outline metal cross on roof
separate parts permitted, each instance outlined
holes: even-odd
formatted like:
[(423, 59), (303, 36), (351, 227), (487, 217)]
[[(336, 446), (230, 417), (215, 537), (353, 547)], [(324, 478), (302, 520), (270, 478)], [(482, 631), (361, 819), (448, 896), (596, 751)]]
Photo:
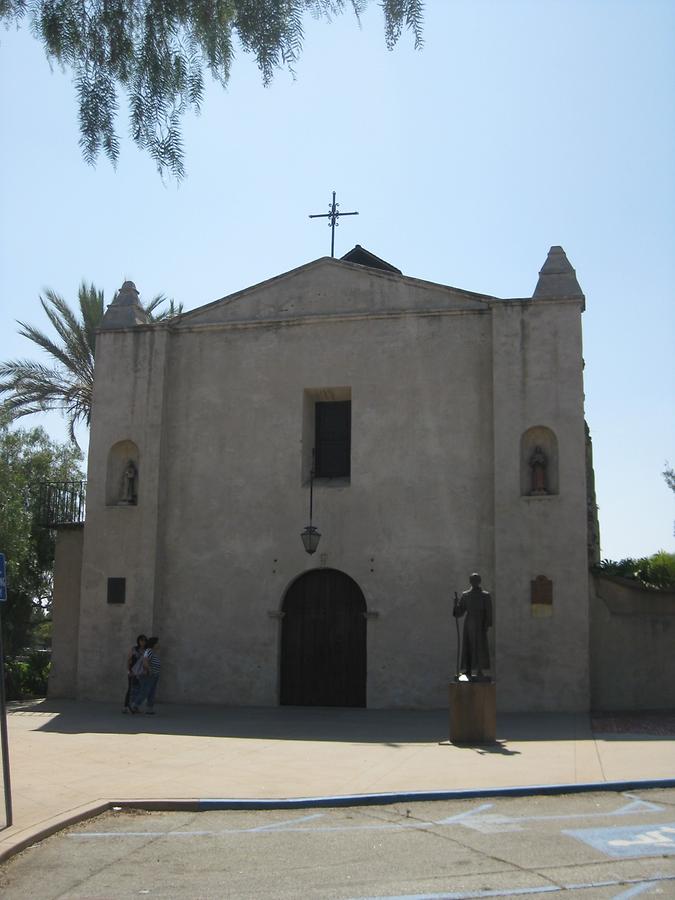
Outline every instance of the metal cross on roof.
[(332, 191), (332, 202), (329, 206), (329, 212), (326, 214), (310, 214), (308, 218), (315, 218), (324, 217), (328, 218), (328, 224), (331, 229), (331, 257), (334, 257), (334, 243), (335, 227), (340, 224), (337, 221), (340, 216), (351, 215), (358, 215), (358, 212), (338, 212), (339, 203), (336, 203), (336, 192)]

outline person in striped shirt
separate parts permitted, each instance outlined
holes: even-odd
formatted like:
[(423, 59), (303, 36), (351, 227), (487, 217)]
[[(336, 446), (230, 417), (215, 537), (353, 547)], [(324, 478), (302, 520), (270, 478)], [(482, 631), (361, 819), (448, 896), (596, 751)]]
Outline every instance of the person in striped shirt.
[(141, 705), (146, 704), (146, 714), (154, 716), (154, 703), (161, 666), (161, 661), (158, 654), (159, 642), (159, 637), (151, 637), (147, 639), (146, 648), (143, 659), (143, 673), (138, 680), (138, 687), (133, 698), (132, 713), (139, 713)]

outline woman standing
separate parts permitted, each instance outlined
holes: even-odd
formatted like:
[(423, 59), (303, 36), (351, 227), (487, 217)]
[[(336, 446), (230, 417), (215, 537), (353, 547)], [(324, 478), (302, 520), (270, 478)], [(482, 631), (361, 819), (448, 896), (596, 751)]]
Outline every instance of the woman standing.
[(154, 701), (160, 673), (161, 662), (158, 654), (159, 642), (159, 637), (151, 637), (147, 639), (145, 652), (142, 659), (144, 672), (139, 678), (137, 688), (132, 694), (132, 705), (131, 709), (133, 713), (139, 713), (141, 704), (146, 703), (146, 714), (154, 716)]
[(137, 675), (134, 671), (134, 669), (142, 658), (146, 647), (147, 639), (144, 634), (140, 634), (137, 638), (135, 646), (131, 648), (128, 655), (127, 662), (127, 669), (128, 679), (127, 688), (124, 700), (123, 713), (127, 714), (131, 712), (130, 699), (132, 693), (137, 683)]

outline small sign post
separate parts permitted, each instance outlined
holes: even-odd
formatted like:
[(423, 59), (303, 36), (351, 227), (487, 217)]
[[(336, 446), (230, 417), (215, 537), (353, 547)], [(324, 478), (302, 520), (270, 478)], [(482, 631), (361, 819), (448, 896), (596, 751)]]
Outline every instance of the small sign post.
[(2, 611), (3, 605), (7, 600), (7, 589), (6, 566), (4, 554), (0, 553), (0, 741), (2, 753), (2, 762), (6, 820), (6, 827), (10, 827), (13, 823), (10, 774), (5, 691), (5, 672), (2, 636)]

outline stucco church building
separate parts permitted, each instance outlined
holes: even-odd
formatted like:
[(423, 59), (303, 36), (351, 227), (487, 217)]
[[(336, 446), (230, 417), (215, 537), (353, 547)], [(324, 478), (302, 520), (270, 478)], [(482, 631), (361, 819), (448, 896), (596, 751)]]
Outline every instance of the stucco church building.
[[(479, 572), (494, 604), (489, 650), (499, 710), (585, 710), (589, 707), (588, 507), (581, 320), (585, 300), (563, 248), (551, 247), (531, 297), (503, 299), (410, 277), (358, 245), (341, 259), (323, 258), (162, 323), (147, 321), (133, 283), (127, 281), (107, 311), (98, 338), (89, 456), (86, 524), (67, 552), (72, 598), (70, 612), (59, 612), (51, 693), (114, 701), (123, 695), (126, 653), (139, 632), (160, 635), (163, 665), (158, 700), (239, 705), (294, 705), (434, 708), (444, 706), (457, 659), (452, 597), (467, 588), (469, 573)], [(308, 554), (300, 536), (309, 524), (311, 491), (312, 525), (321, 535), (316, 552)]]

